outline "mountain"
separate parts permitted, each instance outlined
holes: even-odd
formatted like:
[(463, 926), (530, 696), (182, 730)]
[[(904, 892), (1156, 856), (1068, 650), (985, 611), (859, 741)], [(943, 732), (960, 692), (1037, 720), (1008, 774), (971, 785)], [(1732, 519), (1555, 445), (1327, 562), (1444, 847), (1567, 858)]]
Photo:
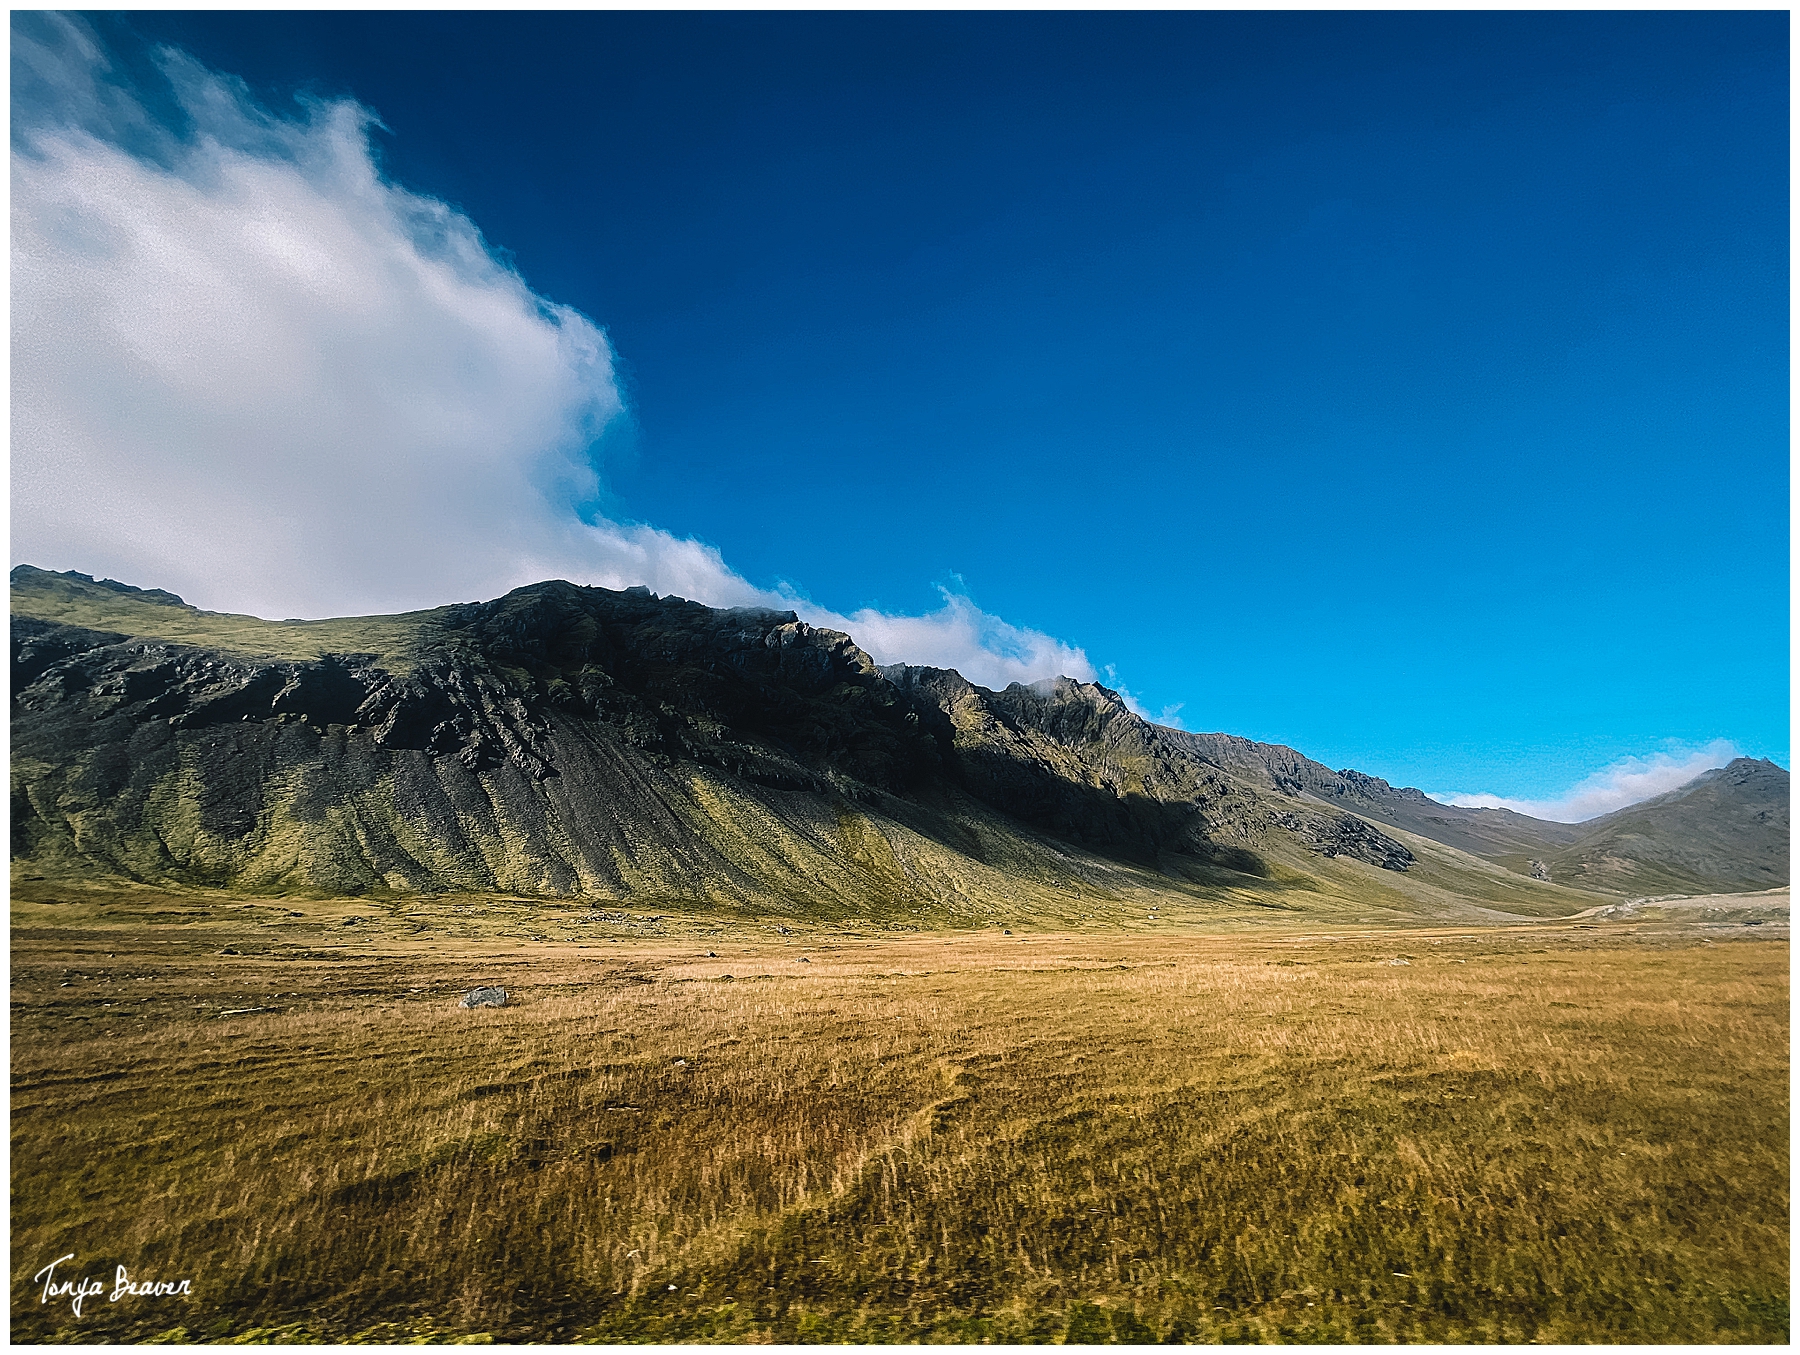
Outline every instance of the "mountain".
[(1254, 785), (1331, 804), (1465, 851), (1524, 869), (1523, 857), (1540, 855), (1556, 846), (1577, 840), (1583, 831), (1576, 825), (1537, 820), (1505, 809), (1470, 809), (1440, 804), (1417, 789), (1392, 787), (1387, 781), (1349, 769), (1335, 771), (1283, 745), (1265, 744), (1226, 734), (1188, 734), (1185, 741), (1193, 751)]
[(1788, 882), (1788, 809), (1790, 773), (1771, 761), (1740, 758), (1663, 795), (1596, 819), (1573, 824), (1540, 820), (1504, 809), (1454, 807), (1351, 769), (1335, 771), (1284, 746), (1258, 743), (1233, 735), (1168, 732), (1195, 753), (1250, 785), (1340, 807), (1368, 820), (1442, 843), (1527, 875), (1536, 862), (1554, 880), (1605, 893), (1745, 892), (1776, 887)]
[(386, 617), (280, 622), (202, 612), (168, 593), (21, 566), (12, 571), (14, 878), (129, 880), (272, 893), (465, 891), (934, 922), (1032, 915), (1070, 919), (1134, 913), (1165, 900), (1217, 909), (1373, 910), (1369, 916), (1469, 916), (1471, 908), (1546, 916), (1577, 911), (1602, 895), (1527, 877), (1448, 840), (1514, 845), (1526, 832), (1445, 806), (1354, 772), (1334, 773), (1286, 748), (1163, 728), (1134, 716), (1108, 688), (1062, 679), (993, 693), (943, 669), (877, 666), (845, 635), (808, 626), (790, 612), (712, 609), (689, 601), (547, 581), (496, 599)]
[(1711, 770), (1671, 792), (1578, 825), (1582, 836), (1548, 856), (1552, 878), (1586, 888), (1643, 895), (1676, 893), (1741, 892), (1773, 888), (1788, 883), (1789, 773), (1771, 761), (1738, 758), (1722, 769)]

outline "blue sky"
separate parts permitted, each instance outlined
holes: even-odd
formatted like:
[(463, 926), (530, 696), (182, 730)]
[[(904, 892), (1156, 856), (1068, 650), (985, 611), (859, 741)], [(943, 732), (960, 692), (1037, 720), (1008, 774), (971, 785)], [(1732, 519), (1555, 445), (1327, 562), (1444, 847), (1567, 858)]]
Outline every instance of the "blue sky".
[[(1543, 807), (1589, 778), (1713, 764), (1733, 751), (1788, 761), (1786, 14), (140, 14), (92, 22), (108, 84), (191, 140), (209, 113), (176, 115), (150, 47), (172, 43), (279, 124), (352, 99), (381, 119), (369, 136), (385, 182), (456, 210), (536, 298), (570, 309), (550, 347), (605, 333), (532, 481), (563, 509), (612, 530), (607, 581), (641, 552), (648, 581), (668, 592), (670, 551), (698, 549), (750, 589), (793, 594), (927, 660), (948, 653), (919, 619), (1031, 666), (1079, 666), (1190, 728), (1236, 732), (1436, 792), (1483, 792)], [(32, 450), (15, 425), (15, 542), (40, 564), (102, 572), (156, 568), (153, 522), (110, 564), (74, 526), (27, 530)], [(64, 63), (38, 85), (15, 76), (15, 119), (97, 123)], [(202, 605), (257, 611), (216, 564)], [(251, 426), (184, 407), (168, 428)], [(236, 132), (243, 154), (313, 162)], [(504, 410), (535, 379), (521, 368), (492, 401)], [(127, 145), (135, 122), (113, 112), (100, 134)], [(69, 176), (42, 191), (67, 216)], [(43, 426), (64, 426), (51, 391)], [(349, 130), (333, 164), (356, 161)]]

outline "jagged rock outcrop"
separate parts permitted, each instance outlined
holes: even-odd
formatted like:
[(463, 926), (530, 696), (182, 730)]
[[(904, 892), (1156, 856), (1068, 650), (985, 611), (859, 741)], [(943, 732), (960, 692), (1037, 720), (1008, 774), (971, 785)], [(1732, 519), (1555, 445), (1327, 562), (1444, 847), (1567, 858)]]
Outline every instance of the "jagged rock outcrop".
[(1409, 849), (1361, 820), (1347, 814), (1333, 817), (1287, 813), (1280, 816), (1282, 825), (1298, 836), (1313, 850), (1325, 857), (1346, 856), (1392, 870), (1405, 870), (1415, 858)]

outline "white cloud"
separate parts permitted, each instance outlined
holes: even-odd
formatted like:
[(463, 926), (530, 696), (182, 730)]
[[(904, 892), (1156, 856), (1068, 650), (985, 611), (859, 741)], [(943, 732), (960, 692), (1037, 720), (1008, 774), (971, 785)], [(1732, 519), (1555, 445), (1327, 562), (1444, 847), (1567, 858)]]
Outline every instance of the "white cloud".
[(178, 136), (160, 125), (81, 22), (43, 15), (15, 22), (12, 190), (12, 559), (171, 589), (201, 607), (278, 617), (369, 614), (489, 597), (550, 576), (617, 588), (637, 584), (716, 605), (790, 606), (812, 623), (850, 631), (878, 660), (954, 667), (983, 685), (1094, 673), (1082, 651), (983, 612), (957, 593), (927, 616), (829, 612), (794, 592), (760, 589), (730, 569), (716, 548), (645, 525), (582, 521), (575, 506), (596, 497), (595, 445), (624, 411), (607, 336), (586, 316), (538, 296), (460, 211), (389, 182), (370, 156), (370, 112), (350, 100), (310, 101), (291, 119), (261, 109), (241, 85), (169, 50), (157, 58), (191, 129)]
[(1432, 794), (1440, 803), (1471, 808), (1504, 808), (1539, 819), (1569, 823), (1580, 822), (1621, 809), (1680, 787), (1705, 771), (1722, 767), (1739, 755), (1732, 742), (1720, 738), (1698, 750), (1625, 758), (1577, 783), (1561, 796), (1544, 800), (1524, 800), (1483, 793)]
[(1184, 706), (1185, 702), (1177, 702), (1165, 705), (1159, 712), (1153, 712), (1144, 706), (1140, 698), (1121, 683), (1115, 665), (1107, 664), (1104, 669), (1107, 683), (1113, 688), (1130, 711), (1148, 722), (1178, 729), (1183, 727), (1179, 718), (1179, 712)]
[(1039, 631), (1017, 627), (979, 609), (966, 597), (943, 588), (944, 605), (938, 611), (921, 616), (896, 616), (865, 608), (845, 617), (795, 599), (788, 603), (809, 623), (849, 632), (881, 664), (903, 662), (954, 669), (975, 683), (998, 690), (1014, 682), (1027, 683), (1060, 675), (1092, 682), (1097, 674), (1084, 652)]
[(465, 216), (382, 181), (368, 154), (366, 111), (347, 101), (313, 106), (302, 121), (268, 119), (228, 84), (173, 56), (167, 68), (197, 131), (160, 164), (69, 125), (28, 128), (12, 162), (13, 558), (156, 583), (211, 606), (293, 616), (431, 605), (526, 581), (521, 572), (556, 524), (547, 492), (592, 490), (584, 449), (621, 408), (605, 335), (577, 312), (545, 303), (493, 255)]

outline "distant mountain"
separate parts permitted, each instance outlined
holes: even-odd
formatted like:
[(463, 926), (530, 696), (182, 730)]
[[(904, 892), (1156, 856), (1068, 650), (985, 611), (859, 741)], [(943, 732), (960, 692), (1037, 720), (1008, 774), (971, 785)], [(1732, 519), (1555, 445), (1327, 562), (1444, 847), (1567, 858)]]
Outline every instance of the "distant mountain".
[(875, 666), (850, 638), (764, 609), (717, 610), (680, 599), (546, 582), (495, 599), (388, 617), (279, 622), (201, 612), (168, 593), (20, 566), (13, 571), (12, 845), (15, 878), (136, 880), (260, 891), (406, 892), (454, 890), (938, 921), (1030, 914), (1078, 918), (1169, 897), (1239, 908), (1369, 908), (1407, 915), (1464, 916), (1472, 906), (1535, 914), (1576, 912), (1595, 897), (1480, 858), (1483, 849), (1576, 842), (1563, 827), (1452, 809), (1354, 772), (1334, 773), (1288, 749), (1149, 725), (1105, 687), (1064, 680), (991, 692), (942, 669)]
[(1548, 856), (1553, 878), (1579, 887), (1643, 895), (1769, 889), (1789, 882), (1789, 773), (1771, 761), (1738, 758), (1724, 768), (1708, 771), (1674, 791), (1575, 826), (1582, 836)]
[(1528, 875), (1535, 861), (1556, 881), (1607, 893), (1734, 892), (1771, 888), (1788, 882), (1788, 772), (1769, 760), (1738, 759), (1725, 768), (1709, 771), (1674, 791), (1600, 818), (1572, 824), (1541, 820), (1503, 809), (1453, 807), (1353, 770), (1334, 771), (1287, 748), (1221, 734), (1185, 736), (1191, 748), (1252, 784), (1341, 807), (1372, 821), (1437, 841)]
[(1392, 787), (1387, 781), (1349, 769), (1335, 771), (1285, 746), (1265, 744), (1226, 734), (1190, 734), (1185, 736), (1189, 748), (1253, 784), (1333, 805), (1480, 856), (1510, 863), (1580, 838), (1581, 826), (1537, 820), (1505, 809), (1470, 809), (1440, 804), (1417, 789)]

